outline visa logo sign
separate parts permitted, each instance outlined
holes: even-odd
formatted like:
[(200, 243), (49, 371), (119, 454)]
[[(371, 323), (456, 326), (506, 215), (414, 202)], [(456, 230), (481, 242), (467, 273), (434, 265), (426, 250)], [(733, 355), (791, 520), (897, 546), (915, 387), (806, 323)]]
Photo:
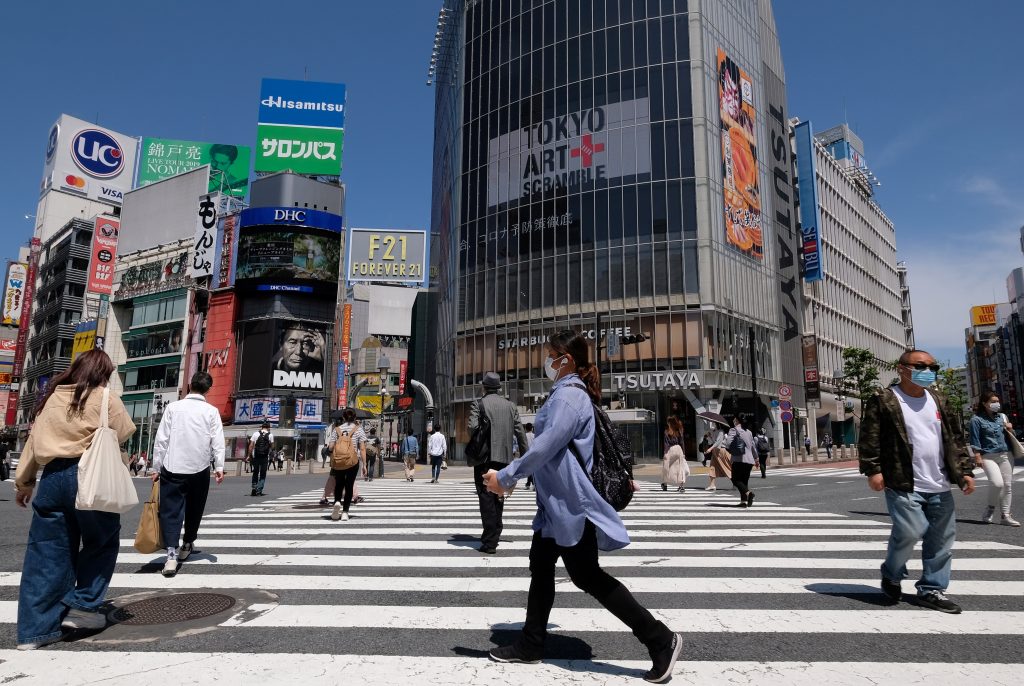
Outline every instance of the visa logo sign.
[(101, 196), (106, 199), (116, 200), (119, 203), (123, 202), (123, 192), (116, 188), (101, 186)]

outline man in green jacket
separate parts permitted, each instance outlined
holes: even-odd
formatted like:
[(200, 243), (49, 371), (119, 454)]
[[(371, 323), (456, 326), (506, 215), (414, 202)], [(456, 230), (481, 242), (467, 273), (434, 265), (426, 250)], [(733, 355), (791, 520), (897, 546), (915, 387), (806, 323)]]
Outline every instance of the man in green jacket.
[(895, 603), (902, 598), (901, 582), (907, 575), (907, 563), (917, 542), (923, 540), (923, 575), (917, 583), (917, 605), (952, 614), (961, 613), (961, 607), (945, 596), (950, 578), (953, 546), (955, 539), (955, 507), (950, 485), (955, 484), (968, 496), (974, 491), (973, 464), (964, 442), (959, 422), (955, 421), (943, 397), (930, 388), (935, 382), (939, 367), (931, 354), (921, 350), (910, 350), (901, 355), (898, 365), (899, 383), (883, 390), (866, 400), (859, 444), (860, 468), (873, 491), (884, 491), (892, 526), (886, 558), (881, 567), (881, 590)]

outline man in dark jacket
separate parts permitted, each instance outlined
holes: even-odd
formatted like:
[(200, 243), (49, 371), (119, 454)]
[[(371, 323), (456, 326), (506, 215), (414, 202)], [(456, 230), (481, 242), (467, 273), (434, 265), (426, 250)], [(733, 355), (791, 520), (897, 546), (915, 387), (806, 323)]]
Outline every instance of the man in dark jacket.
[(520, 455), (525, 454), (528, 449), (527, 437), (515, 405), (500, 394), (501, 388), (500, 378), (493, 372), (487, 372), (483, 379), (484, 396), (471, 406), (467, 429), (473, 433), (480, 424), (480, 412), (483, 411), (490, 422), (490, 434), (489, 451), (485, 459), (477, 463), (472, 463), (483, 528), (480, 552), (494, 555), (502, 529), (503, 500), (496, 495), (487, 491), (482, 479), (483, 474), (490, 470), (501, 470), (512, 461), (513, 441), (515, 441)]
[(930, 354), (921, 350), (911, 350), (902, 355), (898, 364), (899, 384), (882, 390), (866, 400), (859, 443), (860, 471), (865, 475), (872, 490), (884, 491), (892, 526), (886, 558), (881, 568), (881, 586), (883, 593), (896, 603), (902, 598), (901, 582), (907, 575), (906, 565), (917, 542), (923, 539), (923, 575), (917, 583), (917, 605), (952, 614), (961, 613), (961, 608), (944, 595), (950, 579), (953, 546), (955, 539), (955, 509), (950, 484), (956, 484), (968, 496), (974, 491), (973, 466), (960, 429), (943, 397), (932, 389), (939, 366)]

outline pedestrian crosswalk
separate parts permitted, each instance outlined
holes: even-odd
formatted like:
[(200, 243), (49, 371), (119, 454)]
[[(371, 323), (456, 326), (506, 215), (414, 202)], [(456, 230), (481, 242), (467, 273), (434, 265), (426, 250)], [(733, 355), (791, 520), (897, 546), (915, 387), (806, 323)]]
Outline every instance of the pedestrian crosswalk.
[[(550, 659), (540, 666), (489, 663), (486, 650), (513, 638), (525, 615), (534, 493), (519, 490), (506, 502), (504, 531), (497, 556), (480, 555), (476, 496), (471, 482), (453, 479), (432, 484), (385, 479), (359, 485), (366, 502), (353, 507), (350, 522), (331, 522), (316, 489), (227, 509), (208, 508), (194, 555), (171, 580), (158, 575), (163, 556), (137, 554), (126, 529), (109, 597), (147, 592), (228, 594), (240, 601), (206, 625), (152, 639), (117, 625), (93, 638), (31, 652), (0, 650), (0, 683), (67, 684), (163, 679), (172, 670), (174, 682), (235, 684), (357, 681), (366, 684), (550, 684), (565, 682), (631, 684), (649, 667), (646, 652), (619, 621), (572, 585), (560, 568), (556, 606), (551, 616)], [(759, 500), (751, 510), (736, 508), (733, 491), (668, 493), (646, 483), (624, 515), (633, 543), (626, 549), (602, 555), (602, 563), (650, 610), (685, 637), (685, 649), (674, 675), (682, 683), (849, 684), (920, 682), (1015, 684), (1020, 680), (1017, 647), (1024, 632), (1024, 538), (996, 540), (972, 537), (957, 544), (950, 595), (966, 607), (962, 615), (944, 615), (910, 605), (883, 606), (878, 589), (878, 570), (888, 537), (887, 522), (862, 516), (848, 516)], [(0, 626), (12, 637), (19, 572), (0, 572)], [(916, 559), (909, 565), (912, 580), (921, 567)]]
[[(863, 478), (858, 468), (819, 466), (821, 467), (786, 467), (768, 471), (772, 477), (809, 477), (814, 478), (823, 477), (840, 479)], [(1013, 481), (1018, 482), (1024, 482), (1024, 465), (1013, 467)], [(985, 473), (981, 468), (973, 470), (976, 482), (989, 481)]]

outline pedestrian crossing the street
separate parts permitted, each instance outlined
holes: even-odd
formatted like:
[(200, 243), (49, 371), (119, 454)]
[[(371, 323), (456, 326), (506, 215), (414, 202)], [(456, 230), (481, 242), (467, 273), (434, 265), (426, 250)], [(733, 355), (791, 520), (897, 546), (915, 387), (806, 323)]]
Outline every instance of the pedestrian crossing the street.
[[(94, 637), (30, 652), (0, 650), (0, 683), (67, 684), (172, 678), (183, 683), (337, 683), (349, 679), (365, 684), (545, 684), (566, 683), (635, 684), (650, 665), (645, 650), (618, 620), (573, 586), (560, 567), (547, 659), (540, 666), (490, 663), (486, 650), (514, 639), (525, 613), (534, 493), (518, 489), (505, 503), (504, 528), (497, 555), (480, 554), (478, 502), (470, 480), (443, 480), (438, 484), (384, 479), (358, 485), (365, 502), (352, 506), (350, 522), (330, 521), (329, 508), (316, 506), (322, 491), (310, 490), (224, 510), (208, 506), (194, 554), (170, 580), (159, 575), (164, 556), (138, 554), (126, 529), (109, 597), (148, 593), (215, 593), (239, 599), (203, 626), (176, 630), (151, 641), (146, 627), (113, 626)], [(1024, 541), (966, 540), (957, 543), (950, 595), (965, 607), (963, 615), (946, 615), (903, 603), (893, 608), (882, 603), (877, 578), (889, 531), (887, 520), (822, 512), (759, 499), (751, 509), (738, 509), (734, 491), (662, 492), (657, 484), (645, 484), (623, 515), (633, 542), (625, 550), (602, 554), (601, 563), (633, 592), (640, 602), (685, 638), (683, 655), (675, 670), (676, 683), (841, 684), (900, 682), (1018, 684), (1018, 647), (1024, 633)], [(0, 573), (0, 620), (13, 638), (19, 572)], [(913, 559), (904, 591), (909, 597), (921, 566)]]
[[(818, 467), (785, 467), (768, 471), (772, 477), (802, 477), (817, 478), (822, 477), (840, 479), (863, 478), (857, 467), (839, 467), (822, 466)], [(1024, 465), (1013, 467), (1013, 482), (1024, 482)], [(974, 474), (976, 482), (989, 481), (982, 469), (976, 467)]]

